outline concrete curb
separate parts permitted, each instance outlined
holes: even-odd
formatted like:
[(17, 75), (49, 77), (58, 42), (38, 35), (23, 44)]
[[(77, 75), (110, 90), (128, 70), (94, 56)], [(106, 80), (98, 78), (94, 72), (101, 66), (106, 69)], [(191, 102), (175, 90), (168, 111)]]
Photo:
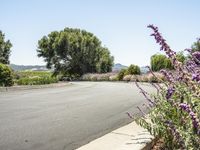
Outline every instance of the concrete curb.
[(129, 124), (111, 132), (79, 148), (76, 150), (150, 150), (154, 144), (154, 137), (150, 135), (150, 133), (146, 130), (138, 125), (134, 122), (133, 122)]
[(19, 86), (5, 87), (0, 87), (0, 92), (6, 92), (13, 91), (26, 90), (39, 89), (46, 88), (61, 87), (65, 86), (72, 85), (72, 83), (66, 82), (59, 82), (61, 83), (56, 83), (41, 85), (31, 85)]

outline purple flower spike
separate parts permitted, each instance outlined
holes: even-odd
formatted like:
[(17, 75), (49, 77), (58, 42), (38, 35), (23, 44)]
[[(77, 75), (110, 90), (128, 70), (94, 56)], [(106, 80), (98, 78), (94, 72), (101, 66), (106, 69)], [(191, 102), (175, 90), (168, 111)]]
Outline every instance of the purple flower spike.
[(153, 25), (148, 25), (147, 27), (152, 29), (154, 32), (154, 33), (150, 35), (153, 36), (155, 39), (158, 44), (159, 42), (160, 47), (161, 46), (160, 50), (166, 51), (164, 52), (169, 56), (167, 57), (174, 58), (175, 58), (175, 54), (177, 54), (175, 52), (171, 50), (170, 46), (166, 43), (166, 40), (162, 37), (161, 33), (158, 32), (158, 27), (156, 27)]
[(172, 122), (173, 121), (168, 121), (170, 120), (166, 121), (165, 120), (165, 124), (169, 127), (169, 129), (173, 135), (174, 135), (176, 140), (178, 141), (182, 148), (183, 149), (185, 149), (185, 144), (181, 135)]
[(194, 52), (193, 55), (194, 56), (199, 60), (200, 60), (200, 52), (198, 51), (196, 52)]
[(196, 64), (199, 65), (200, 65), (200, 52), (195, 52), (193, 53), (192, 54), (192, 55)]
[(180, 108), (188, 112), (190, 108), (189, 105), (185, 104), (186, 103), (182, 103), (178, 106), (182, 107)]
[(196, 114), (194, 113), (189, 105), (185, 103), (181, 103), (180, 105), (179, 103), (179, 107), (183, 110), (187, 112), (190, 116), (191, 120), (192, 119), (193, 126), (196, 130), (197, 128), (197, 134), (200, 135), (200, 131), (199, 133), (200, 129), (199, 127), (200, 127), (199, 119), (198, 121)]
[(175, 91), (176, 90), (172, 87), (169, 87), (167, 91), (166, 98), (166, 99), (170, 99), (173, 94)]

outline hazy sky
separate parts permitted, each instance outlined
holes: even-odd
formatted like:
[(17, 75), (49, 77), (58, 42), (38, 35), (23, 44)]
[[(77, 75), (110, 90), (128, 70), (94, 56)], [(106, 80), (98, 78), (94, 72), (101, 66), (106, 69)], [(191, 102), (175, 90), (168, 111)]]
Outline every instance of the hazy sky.
[(153, 38), (148, 35), (152, 32), (145, 27), (149, 24), (154, 24), (159, 27), (160, 31), (171, 46), (171, 48), (177, 51), (190, 47), (197, 37), (200, 37), (200, 23), (199, 16), (200, 12), (199, 8), (200, 4), (200, 0), (70, 0), (1, 0), (0, 7), (0, 28), (6, 35), (6, 39), (10, 39), (13, 45), (10, 59), (11, 63), (28, 65), (26, 64), (45, 64), (42, 58), (38, 58), (36, 52), (38, 40), (52, 31), (57, 30), (61, 30), (65, 27), (79, 28), (84, 29), (95, 34), (102, 42), (104, 46), (108, 47), (115, 59), (115, 63), (121, 63), (125, 65), (136, 64), (141, 66), (149, 64), (150, 56), (158, 52), (159, 52), (159, 47), (155, 42)]

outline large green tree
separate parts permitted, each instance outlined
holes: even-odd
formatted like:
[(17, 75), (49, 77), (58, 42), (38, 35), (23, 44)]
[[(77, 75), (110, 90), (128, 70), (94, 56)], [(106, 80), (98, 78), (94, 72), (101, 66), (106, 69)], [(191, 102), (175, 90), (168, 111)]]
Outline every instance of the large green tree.
[(11, 63), (9, 62), (9, 58), (11, 51), (12, 44), (11, 43), (9, 40), (5, 41), (5, 36), (2, 32), (1, 30), (0, 33), (0, 63), (7, 64)]
[(173, 67), (171, 61), (168, 59), (170, 58), (168, 58), (164, 55), (160, 54), (156, 54), (152, 56), (151, 57), (151, 67), (152, 71), (160, 71), (162, 69), (173, 69)]
[(112, 69), (114, 58), (110, 54), (109, 50), (101, 45), (101, 41), (97, 37), (91, 33), (84, 30), (70, 28), (66, 28), (60, 32), (56, 31), (52, 32), (47, 36), (45, 36), (40, 40), (38, 42), (38, 47), (37, 51), (39, 57), (43, 57), (47, 64), (47, 68), (53, 68), (56, 75), (60, 73), (64, 75), (68, 75), (70, 76), (75, 74), (77, 75), (81, 75), (85, 73), (92, 73), (96, 72), (103, 73), (111, 71)]

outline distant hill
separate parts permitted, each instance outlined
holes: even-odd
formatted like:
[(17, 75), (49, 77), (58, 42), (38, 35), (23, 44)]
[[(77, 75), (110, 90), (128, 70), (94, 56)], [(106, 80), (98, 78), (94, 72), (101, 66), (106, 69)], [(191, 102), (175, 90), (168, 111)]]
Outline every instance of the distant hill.
[(10, 67), (15, 71), (23, 71), (27, 70), (36, 71), (44, 71), (48, 70), (45, 66), (39, 65), (20, 65), (10, 64)]
[(118, 63), (114, 65), (112, 69), (113, 72), (117, 72), (121, 70), (121, 69), (125, 69), (128, 68), (128, 67), (119, 63)]
[[(47, 66), (41, 65), (20, 65), (10, 64), (10, 67), (15, 71), (24, 71), (28, 70), (33, 71), (44, 71), (49, 70), (45, 67)], [(123, 65), (119, 63), (118, 63), (114, 65), (112, 69), (113, 72), (118, 72), (122, 69), (125, 69), (129, 67), (124, 65)], [(148, 68), (144, 67), (140, 67), (141, 73), (144, 74), (148, 72), (149, 71)]]
[[(113, 72), (118, 72), (122, 69), (125, 69), (129, 67), (124, 65), (123, 65), (119, 63), (118, 63), (114, 65), (112, 69)], [(140, 70), (142, 74), (144, 74), (148, 72), (149, 70), (149, 69), (143, 66), (144, 67), (140, 67)]]

